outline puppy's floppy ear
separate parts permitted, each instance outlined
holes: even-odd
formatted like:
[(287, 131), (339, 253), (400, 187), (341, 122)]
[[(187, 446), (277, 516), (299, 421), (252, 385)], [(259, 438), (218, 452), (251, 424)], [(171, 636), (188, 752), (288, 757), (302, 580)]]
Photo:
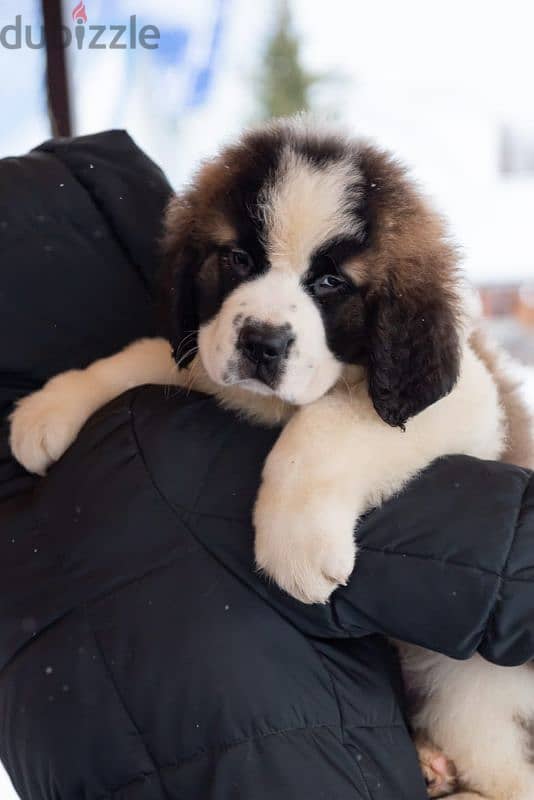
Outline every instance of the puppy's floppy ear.
[(382, 419), (389, 424), (403, 429), (406, 421), (449, 393), (455, 385), (459, 373), (460, 349), (455, 295), (451, 288), (435, 285), (405, 287), (405, 291), (392, 279), (369, 299), (370, 331), (370, 348), (368, 357), (369, 389), (374, 408)]
[(173, 198), (168, 207), (165, 219), (165, 231), (163, 242), (164, 265), (162, 286), (166, 334), (170, 341), (175, 359), (181, 368), (189, 365), (197, 353), (199, 323), (196, 292), (196, 276), (200, 258), (199, 249), (195, 242), (190, 210), (187, 202), (179, 198)]

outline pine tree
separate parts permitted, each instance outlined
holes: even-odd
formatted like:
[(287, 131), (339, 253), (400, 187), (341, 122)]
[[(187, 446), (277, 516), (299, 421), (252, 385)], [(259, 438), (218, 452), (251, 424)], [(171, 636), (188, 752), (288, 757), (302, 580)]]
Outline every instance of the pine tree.
[(293, 30), (288, 0), (280, 0), (275, 27), (266, 47), (263, 63), (263, 73), (260, 94), (261, 115), (266, 118), (290, 115), (297, 112), (309, 110), (309, 91), (316, 79), (302, 67), (300, 59), (300, 40)]

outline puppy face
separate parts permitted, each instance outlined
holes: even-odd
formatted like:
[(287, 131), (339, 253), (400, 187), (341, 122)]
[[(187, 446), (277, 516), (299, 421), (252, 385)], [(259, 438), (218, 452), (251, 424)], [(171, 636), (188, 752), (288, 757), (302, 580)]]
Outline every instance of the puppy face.
[(172, 338), (178, 363), (185, 365), (197, 351), (211, 379), (221, 386), (239, 385), (252, 392), (275, 395), (296, 405), (312, 402), (327, 392), (340, 378), (346, 365), (362, 365), (366, 370), (371, 397), (379, 415), (391, 425), (403, 425), (408, 418), (450, 391), (457, 377), (458, 359), (454, 257), (438, 218), (428, 209), (397, 164), (384, 154), (364, 144), (318, 133), (300, 121), (283, 121), (251, 133), (203, 167), (190, 190), (169, 205), (166, 244), (172, 300)]

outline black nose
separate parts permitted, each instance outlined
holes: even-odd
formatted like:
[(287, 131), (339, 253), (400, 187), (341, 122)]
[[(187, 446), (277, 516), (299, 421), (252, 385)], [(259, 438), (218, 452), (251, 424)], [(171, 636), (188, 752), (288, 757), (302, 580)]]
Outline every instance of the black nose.
[(255, 365), (259, 377), (268, 383), (274, 380), (281, 364), (295, 338), (289, 325), (275, 326), (264, 323), (246, 323), (241, 329), (238, 339), (238, 347), (250, 362)]

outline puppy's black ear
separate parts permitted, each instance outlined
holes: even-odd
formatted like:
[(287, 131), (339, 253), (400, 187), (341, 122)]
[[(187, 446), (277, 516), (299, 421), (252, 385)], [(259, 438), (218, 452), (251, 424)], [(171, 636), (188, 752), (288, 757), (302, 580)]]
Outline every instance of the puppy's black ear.
[(368, 362), (370, 396), (376, 411), (383, 420), (393, 426), (404, 428), (406, 421), (449, 393), (455, 385), (459, 372), (460, 350), (455, 295), (445, 288), (412, 286), (404, 291), (391, 282), (369, 299), (370, 343)]
[(194, 240), (193, 229), (190, 223), (187, 204), (183, 204), (178, 197), (170, 202), (165, 219), (165, 234), (163, 240), (163, 253), (164, 257), (162, 287), (162, 298), (165, 332), (171, 343), (175, 360), (181, 368), (188, 366), (196, 355), (198, 344), (198, 331), (199, 323), (196, 292), (196, 277), (200, 261), (199, 249)]

